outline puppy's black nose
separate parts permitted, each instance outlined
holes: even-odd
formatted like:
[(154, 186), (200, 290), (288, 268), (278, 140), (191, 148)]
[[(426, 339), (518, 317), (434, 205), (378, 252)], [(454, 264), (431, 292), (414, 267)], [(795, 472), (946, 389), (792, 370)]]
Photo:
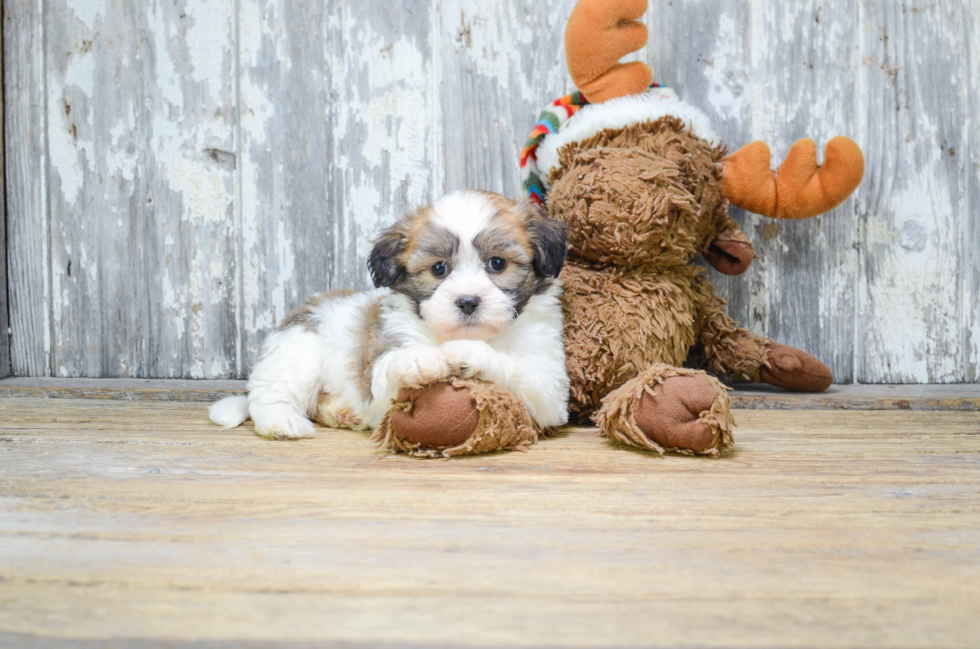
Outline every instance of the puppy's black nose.
[(466, 315), (472, 315), (477, 310), (482, 300), (477, 296), (463, 296), (458, 299), (456, 303), (459, 309)]

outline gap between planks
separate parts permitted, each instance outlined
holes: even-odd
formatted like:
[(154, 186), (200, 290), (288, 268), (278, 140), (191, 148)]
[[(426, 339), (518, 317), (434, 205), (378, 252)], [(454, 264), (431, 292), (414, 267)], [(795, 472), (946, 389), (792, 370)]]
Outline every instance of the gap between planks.
[[(733, 408), (749, 410), (849, 410), (980, 411), (980, 384), (932, 385), (836, 385), (826, 392), (818, 394), (790, 393), (767, 385), (735, 385), (731, 393)], [(0, 397), (87, 399), (103, 399), (145, 401), (211, 402), (230, 395), (244, 393), (246, 382), (232, 380), (91, 379), (18, 378), (0, 379)]]

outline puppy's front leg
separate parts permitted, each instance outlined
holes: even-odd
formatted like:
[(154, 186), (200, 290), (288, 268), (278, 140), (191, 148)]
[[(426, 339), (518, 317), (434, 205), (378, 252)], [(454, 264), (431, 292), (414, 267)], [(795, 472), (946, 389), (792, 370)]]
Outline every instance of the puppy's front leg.
[(447, 361), (452, 375), (467, 379), (479, 379), (498, 384), (504, 387), (508, 387), (511, 365), (510, 359), (505, 355), (493, 349), (488, 343), (477, 340), (454, 340), (443, 344), (440, 348)]
[(457, 340), (445, 343), (441, 346), (454, 376), (484, 380), (507, 388), (522, 400), (537, 423), (543, 427), (559, 426), (567, 423), (568, 380), (560, 350), (555, 354), (529, 352), (519, 358), (512, 353), (498, 351), (486, 342), (473, 340)]
[(380, 404), (379, 407), (387, 408), (391, 401), (396, 397), (399, 390), (404, 387), (419, 387), (448, 378), (451, 372), (445, 356), (439, 348), (431, 345), (413, 345), (407, 347), (390, 351), (380, 357), (375, 363), (372, 373), (372, 393), (375, 404)]

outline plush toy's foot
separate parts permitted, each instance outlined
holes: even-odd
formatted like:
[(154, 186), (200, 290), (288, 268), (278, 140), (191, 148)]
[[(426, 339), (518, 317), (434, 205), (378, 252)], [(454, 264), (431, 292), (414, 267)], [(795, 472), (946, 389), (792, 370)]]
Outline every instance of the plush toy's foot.
[(513, 393), (497, 385), (476, 381), (455, 380), (449, 383), (437, 383), (418, 389), (405, 388), (400, 391), (397, 400), (371, 438), (382, 447), (397, 453), (406, 453), (419, 457), (446, 457), (481, 454), (504, 450), (525, 450), (537, 441), (539, 432), (524, 405)]
[(685, 454), (716, 455), (733, 444), (731, 431), (734, 425), (727, 389), (718, 381), (702, 372), (663, 365), (656, 365), (604, 398), (602, 409), (595, 414), (594, 419), (605, 436), (622, 443), (662, 453), (669, 451)]
[(767, 362), (760, 370), (761, 380), (766, 383), (789, 390), (800, 392), (822, 392), (830, 387), (834, 379), (832, 372), (824, 363), (806, 352), (787, 346), (770, 342), (767, 347)]

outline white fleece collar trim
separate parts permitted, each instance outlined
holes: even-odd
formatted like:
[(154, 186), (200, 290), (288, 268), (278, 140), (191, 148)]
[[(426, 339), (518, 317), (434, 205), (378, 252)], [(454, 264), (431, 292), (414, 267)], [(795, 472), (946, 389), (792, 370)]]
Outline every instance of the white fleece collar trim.
[(550, 175), (559, 165), (559, 151), (568, 144), (587, 139), (606, 129), (618, 129), (635, 124), (656, 120), (666, 116), (674, 116), (680, 119), (700, 137), (709, 141), (716, 141), (717, 137), (707, 116), (697, 108), (683, 102), (671, 91), (665, 92), (655, 88), (640, 94), (616, 98), (600, 104), (587, 105), (565, 123), (558, 133), (547, 136), (538, 147), (537, 160), (542, 182), (547, 186)]

